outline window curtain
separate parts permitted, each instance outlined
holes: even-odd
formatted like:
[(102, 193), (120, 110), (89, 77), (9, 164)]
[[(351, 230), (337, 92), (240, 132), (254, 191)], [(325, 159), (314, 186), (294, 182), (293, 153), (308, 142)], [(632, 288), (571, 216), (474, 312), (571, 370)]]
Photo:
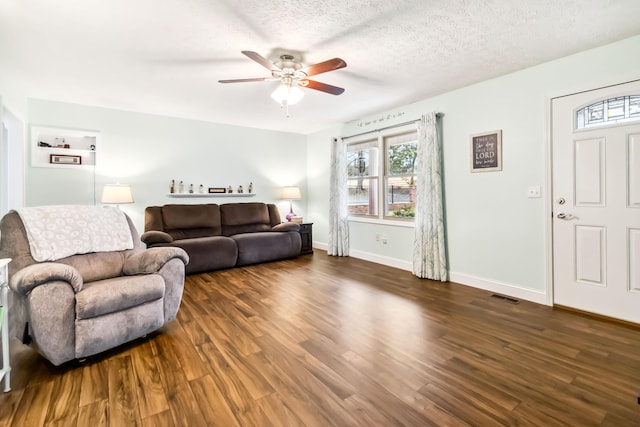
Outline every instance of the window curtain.
[(437, 123), (437, 113), (429, 113), (421, 117), (418, 129), (418, 135), (416, 168), (417, 178), (415, 206), (415, 230), (413, 260), (413, 274), (421, 278), (444, 281), (448, 280), (445, 246), (444, 219), (442, 195), (442, 148)]
[(347, 186), (346, 145), (341, 138), (335, 138), (332, 140), (331, 153), (330, 176), (330, 196), (329, 219), (329, 228), (328, 255), (337, 256), (349, 256), (349, 243), (347, 215)]

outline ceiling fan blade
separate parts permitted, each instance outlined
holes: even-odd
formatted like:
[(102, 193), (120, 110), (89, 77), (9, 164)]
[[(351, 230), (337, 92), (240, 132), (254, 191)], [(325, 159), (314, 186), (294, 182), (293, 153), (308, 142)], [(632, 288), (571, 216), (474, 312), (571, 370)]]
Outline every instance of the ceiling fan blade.
[(334, 58), (329, 60), (312, 65), (301, 69), (307, 76), (311, 76), (320, 74), (326, 72), (335, 70), (346, 67), (346, 62), (340, 58)]
[(343, 93), (346, 89), (335, 86), (327, 84), (312, 80), (305, 79), (299, 81), (298, 84), (300, 86), (324, 92), (335, 95), (339, 95)]
[(271, 78), (259, 77), (261, 78), (252, 78), (238, 79), (218, 80), (219, 83), (231, 83), (248, 82), (265, 81), (270, 80), (274, 80)]
[(281, 69), (278, 67), (270, 61), (259, 54), (255, 52), (251, 51), (241, 51), (241, 53), (242, 53), (248, 57), (261, 65), (271, 71), (277, 70)]

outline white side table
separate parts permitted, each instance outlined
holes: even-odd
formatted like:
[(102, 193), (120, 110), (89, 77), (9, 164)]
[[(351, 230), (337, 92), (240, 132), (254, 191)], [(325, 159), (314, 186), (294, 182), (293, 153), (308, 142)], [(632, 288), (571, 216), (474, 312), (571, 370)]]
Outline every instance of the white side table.
[(10, 358), (9, 345), (8, 298), (8, 284), (9, 280), (8, 271), (8, 265), (11, 259), (0, 259), (0, 323), (2, 347), (2, 369), (0, 369), (0, 381), (4, 380), (4, 391), (6, 392), (10, 391)]

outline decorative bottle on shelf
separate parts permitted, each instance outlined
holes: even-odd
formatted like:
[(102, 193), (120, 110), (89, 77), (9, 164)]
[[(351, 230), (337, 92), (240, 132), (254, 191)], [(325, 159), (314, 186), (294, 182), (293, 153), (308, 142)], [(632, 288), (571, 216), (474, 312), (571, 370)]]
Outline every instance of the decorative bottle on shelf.
[(200, 184), (199, 189), (199, 193), (203, 194), (204, 192), (204, 188), (202, 184)]
[(189, 189), (189, 193), (192, 194), (194, 193), (193, 184), (190, 184)]
[(227, 190), (227, 193), (233, 193), (233, 189), (232, 186), (229, 186)]
[(244, 189), (243, 191), (243, 186), (241, 185), (239, 185), (237, 192), (239, 193), (243, 193)]
[(253, 189), (253, 185), (251, 181), (248, 188), (248, 193), (252, 193)]
[(183, 181), (180, 181), (179, 186), (179, 193), (184, 193), (184, 185)]
[(170, 188), (170, 192), (171, 194), (175, 193), (175, 180), (172, 180), (171, 183)]

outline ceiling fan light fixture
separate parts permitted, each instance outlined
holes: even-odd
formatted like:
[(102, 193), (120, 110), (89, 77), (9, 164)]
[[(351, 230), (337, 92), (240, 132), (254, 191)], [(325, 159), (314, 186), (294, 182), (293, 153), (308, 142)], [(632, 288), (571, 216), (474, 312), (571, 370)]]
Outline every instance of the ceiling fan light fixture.
[(346, 62), (339, 57), (304, 67), (299, 60), (292, 55), (286, 54), (280, 56), (280, 61), (272, 62), (256, 52), (250, 51), (241, 51), (246, 56), (270, 71), (271, 77), (231, 79), (219, 80), (220, 83), (233, 83), (280, 80), (280, 85), (271, 95), (272, 99), (279, 103), (282, 109), (286, 107), (287, 118), (289, 115), (289, 106), (298, 103), (304, 96), (304, 92), (300, 88), (310, 89), (338, 96), (344, 92), (343, 88), (308, 79), (308, 77), (343, 68), (347, 66)]
[(281, 104), (293, 105), (300, 101), (304, 97), (304, 93), (299, 87), (282, 84), (271, 94), (272, 99)]

